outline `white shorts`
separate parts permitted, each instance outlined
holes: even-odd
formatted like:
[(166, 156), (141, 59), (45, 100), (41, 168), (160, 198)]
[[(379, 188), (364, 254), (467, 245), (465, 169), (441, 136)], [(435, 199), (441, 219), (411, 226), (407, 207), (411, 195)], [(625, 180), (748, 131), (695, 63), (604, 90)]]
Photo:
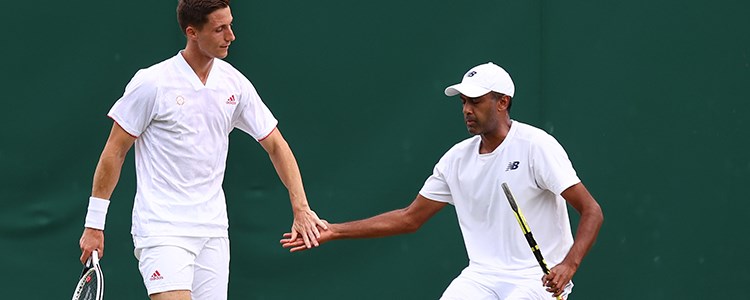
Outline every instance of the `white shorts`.
[(190, 290), (192, 300), (212, 299), (227, 299), (230, 253), (228, 237), (207, 238), (187, 237), (140, 237), (134, 236), (135, 256), (139, 261), (139, 267), (144, 283), (149, 295), (162, 292), (181, 290)]
[[(538, 278), (509, 276), (506, 274), (496, 274), (485, 272), (480, 272), (466, 267), (459, 276), (452, 281), (440, 299), (443, 300), (549, 300), (554, 299), (551, 293), (547, 292), (541, 281), (541, 269), (539, 273)], [(572, 282), (566, 286), (562, 296), (563, 299), (567, 299), (572, 290)]]

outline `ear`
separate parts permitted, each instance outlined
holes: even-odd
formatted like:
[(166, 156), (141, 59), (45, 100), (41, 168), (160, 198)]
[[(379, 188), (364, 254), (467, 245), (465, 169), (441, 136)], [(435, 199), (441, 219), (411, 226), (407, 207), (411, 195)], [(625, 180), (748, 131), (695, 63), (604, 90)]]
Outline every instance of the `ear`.
[(509, 102), (509, 96), (506, 95), (502, 95), (496, 102), (496, 106), (498, 111), (502, 111), (507, 110), (507, 109)]
[(197, 39), (197, 29), (192, 26), (188, 26), (185, 31), (185, 33), (186, 37), (190, 40), (194, 40)]

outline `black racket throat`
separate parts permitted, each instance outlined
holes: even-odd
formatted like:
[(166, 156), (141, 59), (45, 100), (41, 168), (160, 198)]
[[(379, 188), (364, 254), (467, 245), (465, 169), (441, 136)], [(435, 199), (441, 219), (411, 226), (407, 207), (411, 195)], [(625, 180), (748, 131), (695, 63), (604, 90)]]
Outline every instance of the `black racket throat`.
[(545, 274), (549, 274), (549, 270), (544, 259), (539, 246), (532, 234), (531, 229), (528, 224), (518, 206), (515, 197), (512, 193), (507, 183), (502, 183), (501, 186), (506, 197), (512, 209), (521, 228), (525, 238), (533, 253), (538, 263)]
[(84, 266), (82, 273), (76, 286), (73, 295), (72, 300), (103, 300), (104, 288), (104, 278), (98, 260), (98, 253), (94, 252), (87, 262)]

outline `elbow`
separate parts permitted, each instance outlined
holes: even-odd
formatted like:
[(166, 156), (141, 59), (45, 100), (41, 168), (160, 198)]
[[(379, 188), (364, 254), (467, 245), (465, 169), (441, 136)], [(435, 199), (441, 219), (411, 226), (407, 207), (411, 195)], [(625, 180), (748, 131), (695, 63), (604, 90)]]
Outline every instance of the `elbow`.
[(404, 225), (404, 233), (406, 233), (408, 234), (417, 232), (421, 226), (421, 224), (411, 222), (407, 222), (406, 225), (405, 227)]
[(424, 223), (424, 221), (422, 221), (415, 216), (409, 214), (406, 208), (401, 211), (403, 216), (401, 217), (402, 223), (401, 227), (404, 233), (413, 233), (418, 231)]
[(110, 152), (104, 151), (101, 155), (99, 159), (99, 165), (110, 167), (115, 167), (122, 166), (126, 158), (127, 152), (117, 151), (119, 152)]
[(125, 160), (127, 155), (128, 151), (121, 151), (115, 154), (115, 158), (120, 164), (124, 163)]
[(590, 218), (594, 220), (600, 227), (603, 222), (604, 220), (603, 212), (600, 205), (599, 204), (595, 202), (588, 210)]

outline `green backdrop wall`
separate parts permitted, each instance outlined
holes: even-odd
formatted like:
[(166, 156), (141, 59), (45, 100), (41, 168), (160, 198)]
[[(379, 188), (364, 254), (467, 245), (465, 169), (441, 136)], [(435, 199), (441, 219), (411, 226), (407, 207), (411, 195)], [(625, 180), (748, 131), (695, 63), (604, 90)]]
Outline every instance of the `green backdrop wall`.
[[(289, 1), (234, 1), (236, 41), (227, 60), (246, 73), (279, 120), (281, 129), (298, 158), (311, 205), (322, 217), (334, 222), (361, 218), (408, 205), (443, 152), (466, 136), (458, 101), (441, 95), (444, 87), (458, 81), (467, 68), (490, 60), (505, 66), (518, 86), (512, 117), (545, 129), (564, 144), (580, 176), (604, 208), (605, 222), (597, 242), (575, 278), (574, 299), (743, 299), (750, 243), (745, 223), (750, 206), (744, 186), (750, 182), (748, 115), (750, 111), (750, 1), (425, 1)], [(173, 55), (185, 45), (174, 18), (175, 1), (40, 1), (5, 2), (0, 12), (4, 33), (0, 50), (2, 97), (0, 144), (0, 260), (4, 298), (47, 299), (68, 298), (80, 268), (78, 246), (92, 174), (112, 122), (105, 115), (134, 72)], [(250, 137), (239, 131), (232, 134), (225, 185), (229, 208), (232, 244), (230, 299), (435, 299), (468, 262), (452, 208), (442, 211), (415, 234), (380, 239), (331, 242), (314, 251), (291, 255), (277, 245), (281, 234), (292, 224), (287, 195), (264, 152)], [(131, 152), (112, 200), (106, 234), (105, 273), (108, 299), (147, 299), (136, 266), (129, 230), (135, 177)]]

